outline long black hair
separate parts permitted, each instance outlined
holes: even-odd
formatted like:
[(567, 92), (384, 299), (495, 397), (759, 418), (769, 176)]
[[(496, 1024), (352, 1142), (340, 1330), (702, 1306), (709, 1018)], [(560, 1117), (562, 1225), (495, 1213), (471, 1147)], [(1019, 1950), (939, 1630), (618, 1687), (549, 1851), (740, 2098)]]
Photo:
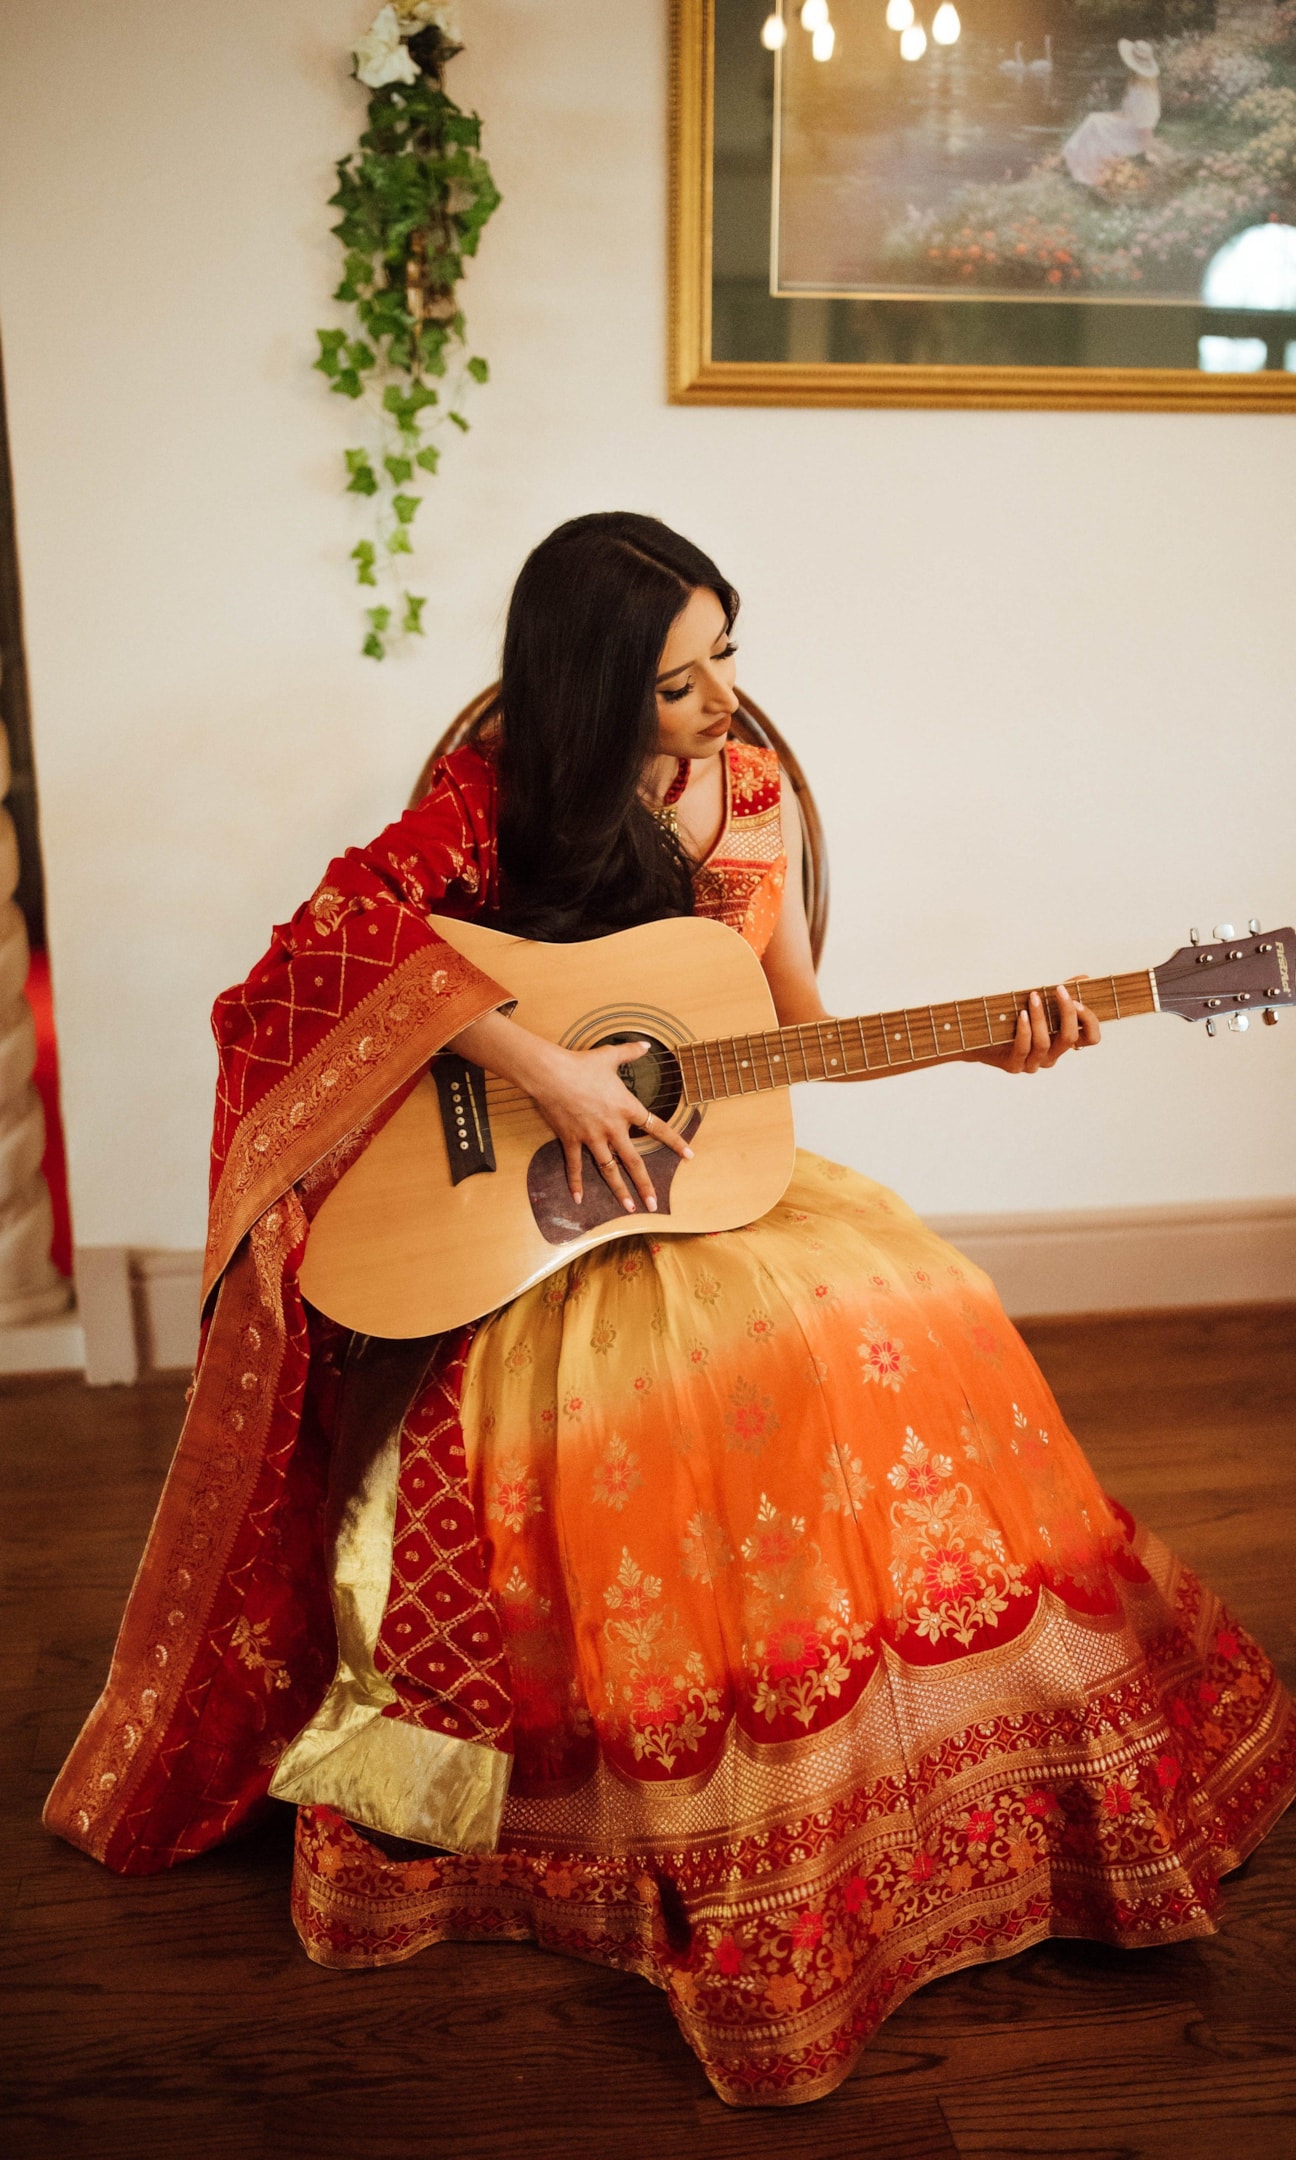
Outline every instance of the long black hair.
[(707, 555), (655, 518), (625, 511), (586, 515), (559, 526), (528, 557), (514, 588), (506, 626), (499, 705), (501, 920), (511, 931), (566, 942), (693, 910), (690, 864), (679, 845), (645, 806), (639, 792), (645, 762), (657, 747), (656, 675), (668, 631), (696, 589), (714, 591), (732, 628), (739, 597)]

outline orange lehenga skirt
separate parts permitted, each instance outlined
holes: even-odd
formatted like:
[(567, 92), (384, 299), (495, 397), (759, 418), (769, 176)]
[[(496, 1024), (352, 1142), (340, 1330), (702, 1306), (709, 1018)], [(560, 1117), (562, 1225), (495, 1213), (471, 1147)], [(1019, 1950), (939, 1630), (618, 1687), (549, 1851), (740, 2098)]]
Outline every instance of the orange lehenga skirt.
[(526, 1939), (640, 1975), (660, 1987), (719, 2095), (733, 2104), (798, 2103), (831, 2090), (891, 2008), (933, 1977), (1058, 1934), (1139, 1947), (1212, 1932), (1220, 1875), (1237, 1866), (1293, 1794), (1296, 1740), (1287, 1700), (1261, 1651), (1184, 1566), (1105, 1497), (987, 1279), (879, 1185), (803, 1152), (785, 1200), (737, 1233), (621, 1242), (577, 1262), (481, 1324), (466, 1359), (460, 1408), (466, 1471), (506, 1647), (515, 1757), (497, 1853), (394, 1857), (326, 1806), (300, 1809), (293, 1913), (310, 1956), (329, 1966), (385, 1965), (448, 1938)]

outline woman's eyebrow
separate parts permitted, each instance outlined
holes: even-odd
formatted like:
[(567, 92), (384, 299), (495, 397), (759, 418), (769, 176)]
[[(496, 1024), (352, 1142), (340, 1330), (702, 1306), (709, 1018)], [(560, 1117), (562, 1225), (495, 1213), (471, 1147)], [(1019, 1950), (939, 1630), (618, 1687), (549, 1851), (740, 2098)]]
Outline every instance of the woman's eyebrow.
[[(701, 663), (697, 660), (691, 660), (673, 669), (659, 674), (655, 679), (655, 684), (660, 684), (669, 680), (674, 676), (687, 670)], [(719, 634), (728, 640), (729, 632)], [(709, 653), (706, 657), (711, 658), (720, 657)], [(718, 637), (715, 642), (720, 642)]]

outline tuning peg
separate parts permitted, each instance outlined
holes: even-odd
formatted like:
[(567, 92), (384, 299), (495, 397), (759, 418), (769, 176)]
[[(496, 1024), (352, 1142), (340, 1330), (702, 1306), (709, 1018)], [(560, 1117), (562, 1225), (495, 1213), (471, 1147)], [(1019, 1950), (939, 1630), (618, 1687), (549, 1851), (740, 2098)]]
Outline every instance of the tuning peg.
[(1279, 1015), (1275, 1010), (1267, 1009), (1263, 1016), (1265, 1024), (1269, 1026), (1277, 1026)]
[(1217, 1032), (1217, 1024), (1213, 1017), (1207, 1017), (1205, 1024), (1207, 1036), (1214, 1037)]
[(1248, 928), (1251, 935), (1259, 935), (1261, 927), (1259, 920), (1253, 917), (1249, 919)]
[(1228, 923), (1214, 925), (1213, 937), (1218, 940), (1226, 940), (1231, 938), (1235, 935), (1234, 926)]
[(1190, 943), (1194, 946), (1198, 945), (1200, 941), (1200, 933), (1198, 928), (1194, 927), (1189, 930)]
[(1228, 1024), (1231, 1031), (1236, 1032), (1247, 1032), (1250, 1025), (1250, 1016), (1245, 1013), (1234, 1013), (1229, 1016)]

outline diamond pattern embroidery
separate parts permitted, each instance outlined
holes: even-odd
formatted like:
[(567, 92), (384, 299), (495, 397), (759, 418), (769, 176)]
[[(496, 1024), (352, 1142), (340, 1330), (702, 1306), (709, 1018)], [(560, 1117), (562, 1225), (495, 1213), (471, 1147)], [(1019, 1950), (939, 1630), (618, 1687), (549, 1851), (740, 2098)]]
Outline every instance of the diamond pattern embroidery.
[(402, 1433), (391, 1589), (375, 1655), (377, 1667), (397, 1690), (398, 1702), (383, 1713), (461, 1738), (508, 1747), (511, 1728), (511, 1695), (502, 1631), (489, 1593), (486, 1561), (467, 1484), (465, 1448), (458, 1410), (469, 1333), (448, 1340), (406, 1419)]

